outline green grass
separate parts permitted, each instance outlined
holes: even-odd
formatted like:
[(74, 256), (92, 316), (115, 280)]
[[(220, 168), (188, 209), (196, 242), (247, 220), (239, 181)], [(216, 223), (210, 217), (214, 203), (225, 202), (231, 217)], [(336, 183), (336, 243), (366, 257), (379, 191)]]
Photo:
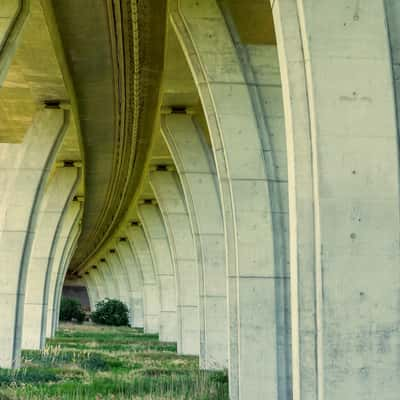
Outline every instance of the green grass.
[(228, 400), (228, 386), (226, 373), (198, 371), (198, 357), (177, 356), (175, 344), (159, 342), (157, 335), (146, 335), (141, 330), (126, 328), (64, 325), (53, 339), (49, 340), (44, 351), (23, 351), (22, 369), (15, 371), (0, 369), (0, 400), (12, 400), (27, 399), (31, 400), (46, 399), (60, 400), (65, 399), (81, 400), (88, 399), (100, 400), (141, 399), (218, 400)]

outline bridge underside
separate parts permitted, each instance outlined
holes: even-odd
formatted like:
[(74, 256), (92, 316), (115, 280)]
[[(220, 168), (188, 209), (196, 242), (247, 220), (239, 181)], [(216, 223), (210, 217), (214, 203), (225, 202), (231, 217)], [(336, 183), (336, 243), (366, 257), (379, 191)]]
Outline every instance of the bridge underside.
[(229, 370), (230, 400), (282, 400), (397, 399), (399, 391), (400, 294), (399, 199), (399, 111), (400, 7), (396, 1), (304, 0), (204, 0), (134, 1), (110, 0), (4, 0), (0, 2), (0, 284), (0, 367), (18, 368), (21, 349), (41, 349), (57, 328), (62, 286), (86, 286), (92, 307), (103, 298), (118, 298), (128, 304), (131, 325), (159, 335), (161, 341), (177, 342), (179, 354), (198, 355), (200, 369)]

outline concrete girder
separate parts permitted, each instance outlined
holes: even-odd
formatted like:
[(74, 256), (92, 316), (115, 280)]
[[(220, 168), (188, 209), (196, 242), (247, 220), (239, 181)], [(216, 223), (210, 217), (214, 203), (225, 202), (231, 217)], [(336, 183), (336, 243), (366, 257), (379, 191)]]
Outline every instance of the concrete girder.
[(138, 225), (134, 225), (127, 228), (126, 233), (133, 252), (140, 267), (142, 273), (143, 279), (144, 307), (144, 329), (145, 333), (159, 333), (160, 321), (160, 291), (159, 284), (148, 244), (145, 236), (142, 227)]
[(167, 171), (154, 171), (150, 173), (150, 183), (160, 208), (168, 238), (172, 258), (175, 268), (177, 287), (178, 350), (179, 354), (200, 355), (200, 332), (199, 309), (199, 276), (195, 248), (188, 215), (182, 191), (179, 185), (179, 178), (175, 172)]
[(22, 341), (22, 347), (25, 349), (40, 349), (44, 348), (46, 335), (45, 328), (45, 319), (47, 315), (45, 297), (45, 293), (48, 289), (49, 274), (51, 274), (52, 263), (56, 246), (57, 231), (61, 230), (61, 221), (68, 208), (68, 204), (72, 199), (79, 181), (79, 169), (75, 168), (58, 168), (50, 179), (43, 198), (37, 221), (37, 226), (33, 240), (32, 248), (30, 256), (26, 281)]
[(47, 293), (49, 297), (46, 299), (47, 305), (47, 337), (53, 337), (55, 332), (54, 330), (55, 296), (58, 278), (60, 273), (60, 269), (64, 260), (73, 230), (74, 225), (79, 223), (79, 219), (81, 215), (81, 207), (79, 202), (74, 201), (69, 205), (67, 213), (63, 216), (62, 227), (59, 238), (55, 239), (57, 244), (53, 264), (49, 286)]
[(211, 153), (205, 141), (205, 137), (199, 126), (191, 116), (184, 114), (171, 114), (162, 116), (161, 125), (161, 130), (175, 163), (186, 199), (186, 203), (192, 228), (192, 233), (195, 241), (200, 272), (202, 275), (200, 289), (200, 369), (223, 369), (228, 367), (228, 327), (225, 252), (225, 245), (223, 221), (214, 163)]
[(20, 361), (21, 339), (26, 277), (29, 259), (40, 206), (49, 172), (61, 143), (68, 124), (68, 112), (58, 109), (45, 109), (38, 112), (31, 127), (27, 133), (23, 143), (14, 145), (6, 144), (1, 144), (2, 156), (0, 163), (0, 172), (6, 189), (3, 193), (1, 205), (0, 234), (0, 309), (3, 317), (2, 328), (0, 332), (0, 367), (17, 367)]
[(137, 260), (127, 239), (117, 243), (117, 250), (122, 264), (124, 264), (128, 274), (131, 290), (131, 303), (130, 307), (131, 313), (131, 323), (132, 327), (140, 328), (144, 328), (144, 313), (143, 276)]
[(177, 303), (176, 278), (167, 236), (162, 218), (159, 210), (157, 206), (153, 204), (142, 204), (138, 206), (138, 214), (148, 243), (154, 265), (158, 275), (158, 279), (160, 287), (160, 328), (159, 337), (161, 341), (168, 342), (176, 342), (178, 326), (177, 319)]

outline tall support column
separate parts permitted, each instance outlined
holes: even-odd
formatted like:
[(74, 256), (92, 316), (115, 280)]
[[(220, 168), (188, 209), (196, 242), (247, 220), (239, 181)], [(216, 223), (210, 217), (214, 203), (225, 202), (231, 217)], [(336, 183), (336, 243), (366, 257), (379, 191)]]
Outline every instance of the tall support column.
[(169, 171), (154, 171), (150, 173), (150, 182), (160, 208), (163, 218), (168, 238), (173, 261), (175, 265), (178, 299), (177, 307), (178, 327), (178, 352), (182, 354), (200, 355), (200, 331), (199, 308), (199, 276), (195, 248), (188, 215), (183, 194), (179, 185), (179, 179), (175, 172)]
[(271, 156), (275, 151), (270, 141), (272, 123), (263, 106), (281, 107), (281, 103), (268, 100), (263, 96), (263, 91), (274, 92), (275, 82), (261, 80), (258, 71), (269, 68), (268, 50), (263, 46), (259, 46), (261, 69), (256, 69), (248, 47), (242, 44), (224, 1), (194, 2), (190, 0), (173, 0), (170, 9), (171, 21), (190, 66), (198, 90), (209, 129), (218, 177), (225, 231), (225, 242), (228, 272), (229, 358), (229, 383), (231, 400), (282, 400), (291, 399), (290, 370), (290, 332), (288, 299), (289, 291), (289, 274), (285, 245), (285, 225), (282, 219), (285, 188), (286, 182), (281, 186), (276, 164)]
[(99, 294), (97, 285), (92, 273), (88, 272), (87, 275), (85, 272), (85, 274), (82, 278), (82, 282), (86, 288), (88, 294), (90, 306), (91, 310), (94, 310), (96, 305), (99, 300)]
[(75, 225), (71, 236), (71, 240), (68, 244), (68, 248), (64, 258), (62, 262), (62, 266), (59, 273), (55, 292), (54, 301), (53, 332), (56, 332), (59, 326), (60, 307), (62, 295), (62, 291), (66, 275), (70, 261), (76, 249), (77, 245), (81, 232), (81, 220), (79, 219)]
[(81, 207), (79, 202), (75, 201), (70, 203), (67, 212), (63, 218), (62, 227), (61, 231), (58, 233), (59, 237), (55, 239), (57, 243), (55, 254), (53, 260), (53, 265), (49, 284), (49, 288), (45, 293), (47, 297), (44, 302), (47, 303), (47, 317), (46, 321), (47, 329), (47, 337), (53, 337), (55, 333), (54, 328), (54, 301), (56, 290), (58, 276), (62, 267), (62, 263), (68, 248), (74, 225), (77, 225), (81, 214)]
[(40, 349), (44, 347), (46, 338), (45, 325), (45, 319), (47, 316), (47, 305), (45, 301), (45, 292), (49, 288), (45, 286), (51, 273), (52, 261), (57, 244), (55, 240), (58, 238), (57, 231), (61, 229), (61, 224), (62, 218), (75, 191), (79, 178), (79, 170), (76, 168), (57, 168), (49, 183), (44, 195), (38, 218), (37, 227), (33, 241), (31, 254), (28, 267), (24, 308), (22, 343), (23, 349)]
[(163, 115), (161, 126), (162, 133), (166, 141), (178, 171), (183, 188), (196, 246), (200, 272), (202, 276), (200, 288), (200, 368), (207, 369), (223, 369), (228, 367), (228, 325), (225, 253), (224, 231), (222, 214), (213, 159), (199, 126), (191, 116), (180, 114)]
[(143, 276), (135, 256), (133, 253), (130, 245), (125, 237), (121, 239), (117, 245), (117, 249), (121, 262), (124, 264), (128, 274), (131, 290), (131, 325), (136, 328), (144, 328), (144, 311)]
[(159, 285), (150, 252), (149, 247), (142, 228), (138, 224), (134, 224), (127, 228), (127, 237), (141, 269), (143, 278), (144, 298), (144, 331), (147, 333), (159, 333), (160, 319), (160, 290)]
[(58, 149), (62, 141), (68, 122), (68, 113), (59, 109), (44, 109), (35, 116), (32, 126), (27, 133), (22, 144), (12, 145), (1, 145), (2, 155), (0, 162), (0, 173), (5, 179), (4, 190), (0, 207), (0, 312), (2, 316), (2, 323), (0, 329), (0, 367), (18, 367), (20, 360), (20, 356), (26, 275), (40, 205), (48, 175)]
[(291, 247), (293, 330), (293, 399), (298, 400), (378, 399), (397, 399), (400, 386), (398, 375), (399, 358), (397, 350), (400, 338), (399, 207), (399, 177), (398, 136), (393, 79), (384, 2), (371, 0), (356, 3), (348, 0), (330, 1), (307, 1), (275, 0), (273, 7), (283, 86), (288, 153)]
[(98, 294), (96, 303), (94, 305), (93, 310), (95, 310), (95, 306), (98, 302), (103, 300), (108, 297), (108, 294), (106, 293), (106, 289), (99, 272), (97, 266), (92, 266), (92, 268), (89, 272), (89, 276), (90, 276), (93, 283), (93, 285), (95, 285), (97, 289), (97, 294)]
[(160, 328), (159, 337), (161, 341), (170, 342), (177, 342), (177, 304), (176, 281), (168, 240), (163, 221), (157, 206), (153, 204), (141, 204), (138, 208), (138, 212), (149, 247), (158, 276), (160, 287), (160, 301), (161, 305), (160, 316)]
[(105, 277), (104, 276), (104, 272), (101, 268), (100, 263), (98, 263), (96, 273), (96, 279), (98, 283), (98, 286), (103, 289), (101, 289), (101, 293), (103, 294), (102, 300), (106, 299), (107, 298), (113, 298), (113, 290), (110, 291), (110, 283), (106, 281)]
[(124, 265), (123, 266), (120, 259), (115, 249), (111, 249), (109, 254), (108, 259), (111, 269), (112, 268), (120, 290), (120, 300), (126, 304), (129, 309), (130, 307), (130, 295), (131, 291), (129, 279), (127, 272)]
[(99, 271), (103, 279), (103, 281), (107, 289), (108, 297), (111, 299), (120, 299), (120, 292), (117, 280), (116, 281), (115, 271), (113, 271), (106, 258), (101, 258), (98, 263)]
[(0, 87), (1, 87), (6, 76), (10, 65), (13, 59), (24, 24), (29, 14), (30, 0), (2, 0), (0, 3)]

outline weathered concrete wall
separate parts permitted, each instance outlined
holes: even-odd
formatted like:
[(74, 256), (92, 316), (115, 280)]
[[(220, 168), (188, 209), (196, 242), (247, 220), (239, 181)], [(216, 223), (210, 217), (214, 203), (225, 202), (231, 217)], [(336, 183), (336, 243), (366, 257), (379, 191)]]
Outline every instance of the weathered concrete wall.
[(2, 0), (0, 7), (0, 88), (8, 72), (9, 67), (12, 61), (26, 20), (29, 14), (29, 6), (30, 0)]

